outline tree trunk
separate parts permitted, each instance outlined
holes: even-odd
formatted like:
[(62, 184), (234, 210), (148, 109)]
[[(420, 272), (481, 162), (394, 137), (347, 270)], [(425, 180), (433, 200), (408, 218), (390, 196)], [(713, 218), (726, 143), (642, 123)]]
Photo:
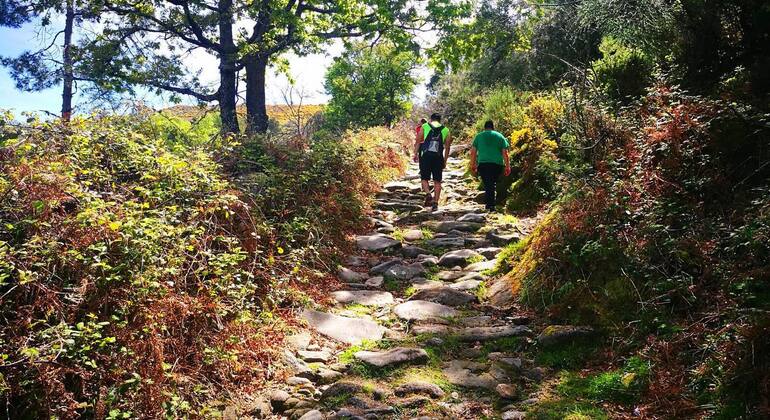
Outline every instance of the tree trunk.
[(246, 131), (249, 134), (264, 133), (268, 130), (268, 117), (266, 109), (265, 82), (266, 71), (268, 62), (267, 58), (256, 56), (248, 57), (245, 64), (246, 74), (246, 92), (247, 124)]
[(74, 79), (73, 70), (72, 47), (72, 39), (75, 15), (74, 6), (74, 0), (66, 0), (66, 9), (64, 35), (63, 56), (63, 82), (62, 101), (61, 118), (63, 122), (70, 122), (72, 111), (73, 83)]
[(221, 125), (223, 134), (238, 134), (240, 131), (237, 118), (236, 107), (237, 86), (236, 81), (237, 72), (236, 70), (237, 48), (233, 40), (233, 19), (232, 14), (233, 4), (232, 0), (219, 0), (219, 23), (220, 40), (223, 51), (219, 54), (220, 66), (219, 64), (220, 78), (219, 103)]

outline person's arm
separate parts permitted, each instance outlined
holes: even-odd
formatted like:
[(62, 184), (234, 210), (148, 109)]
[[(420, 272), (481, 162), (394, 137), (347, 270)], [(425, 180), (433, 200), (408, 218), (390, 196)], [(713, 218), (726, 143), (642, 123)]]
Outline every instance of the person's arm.
[(419, 160), (419, 151), (420, 145), (424, 140), (424, 136), (423, 129), (421, 126), (417, 131), (417, 133), (415, 139), (414, 149), (413, 151), (414, 155), (413, 158), (414, 162), (418, 162)]
[(477, 159), (477, 151), (476, 147), (472, 147), (470, 153), (470, 167), (471, 173), (475, 176), (476, 176), (478, 172)]
[(444, 168), (445, 168), (449, 157), (451, 146), (452, 140), (451, 135), (449, 132), (445, 140), (444, 155)]
[(504, 162), (505, 168), (504, 172), (505, 176), (509, 176), (511, 172), (511, 168), (510, 163), (509, 154), (507, 149), (503, 149), (502, 153), (503, 155)]

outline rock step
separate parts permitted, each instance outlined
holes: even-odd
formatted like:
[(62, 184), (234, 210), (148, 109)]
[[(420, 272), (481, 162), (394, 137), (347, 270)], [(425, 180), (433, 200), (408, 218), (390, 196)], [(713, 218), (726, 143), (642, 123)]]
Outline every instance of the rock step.
[(364, 340), (381, 340), (387, 329), (373, 321), (357, 318), (351, 318), (308, 309), (303, 312), (302, 317), (309, 325), (321, 334), (338, 341), (355, 345), (359, 344)]
[(363, 362), (380, 368), (384, 367), (408, 364), (422, 364), (428, 361), (428, 355), (425, 350), (416, 348), (397, 347), (383, 351), (359, 351), (354, 354), (355, 358)]
[(344, 290), (340, 291), (332, 292), (332, 297), (337, 303), (344, 304), (358, 304), (368, 306), (386, 306), (394, 303), (394, 299), (392, 293), (381, 291), (359, 290)]

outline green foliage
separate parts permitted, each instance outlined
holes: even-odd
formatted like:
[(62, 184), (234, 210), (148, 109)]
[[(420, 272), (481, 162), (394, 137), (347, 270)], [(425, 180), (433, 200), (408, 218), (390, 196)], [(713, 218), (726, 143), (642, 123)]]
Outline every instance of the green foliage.
[(410, 96), (417, 82), (414, 72), (419, 60), (412, 51), (400, 49), (389, 43), (379, 44), (372, 48), (363, 43), (358, 43), (350, 46), (342, 56), (337, 58), (327, 71), (324, 86), (331, 98), (324, 114), (328, 126), (338, 128), (365, 128), (379, 125), (390, 126), (397, 120), (406, 116), (411, 108)]
[(217, 150), (222, 148), (220, 133), (220, 122), (217, 113), (208, 113), (193, 121), (179, 116), (170, 115), (163, 112), (151, 115), (147, 123), (153, 132), (161, 138), (165, 139), (165, 146), (173, 150), (180, 152), (190, 148), (196, 148), (211, 147)]
[(625, 364), (623, 368), (585, 377), (580, 377), (574, 374), (564, 374), (557, 390), (562, 396), (583, 399), (587, 399), (599, 402), (608, 401), (629, 404), (637, 402), (641, 393), (645, 390), (649, 382), (650, 368), (649, 362), (645, 361), (638, 357), (631, 357)]
[(607, 97), (614, 103), (626, 103), (644, 95), (647, 87), (651, 84), (653, 67), (649, 58), (639, 50), (627, 47), (617, 40), (606, 36), (599, 47), (603, 57), (592, 63), (592, 68), (597, 82)]

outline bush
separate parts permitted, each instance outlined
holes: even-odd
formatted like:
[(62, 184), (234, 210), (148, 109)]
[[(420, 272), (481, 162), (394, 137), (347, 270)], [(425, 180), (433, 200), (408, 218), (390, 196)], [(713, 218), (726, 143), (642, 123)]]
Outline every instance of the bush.
[(603, 56), (592, 63), (592, 68), (595, 75), (595, 80), (611, 103), (627, 104), (631, 101), (644, 95), (647, 88), (651, 84), (653, 67), (650, 59), (639, 50), (625, 46), (619, 41), (610, 37), (605, 37), (602, 41), (599, 48)]
[(233, 160), (261, 166), (261, 173), (248, 173), (246, 163), (232, 180), (211, 157), (230, 152), (200, 145), (195, 129), (172, 121), (129, 117), (95, 117), (88, 120), (76, 119), (68, 126), (33, 121), (5, 142), (0, 177), (0, 305), (5, 321), (0, 330), (0, 358), (6, 366), (0, 381), (12, 418), (73, 417), (209, 417), (221, 415), (218, 401), (227, 401), (236, 390), (262, 387), (285, 330), (280, 308), (321, 299), (330, 279), (326, 263), (361, 217), (375, 185), (403, 169), (400, 145), (382, 144), (383, 138), (397, 140), (398, 134), (386, 130), (347, 135), (342, 141), (318, 140), (305, 149), (292, 149), (293, 143), (248, 142), (251, 151), (262, 150), (262, 154), (238, 154)]

